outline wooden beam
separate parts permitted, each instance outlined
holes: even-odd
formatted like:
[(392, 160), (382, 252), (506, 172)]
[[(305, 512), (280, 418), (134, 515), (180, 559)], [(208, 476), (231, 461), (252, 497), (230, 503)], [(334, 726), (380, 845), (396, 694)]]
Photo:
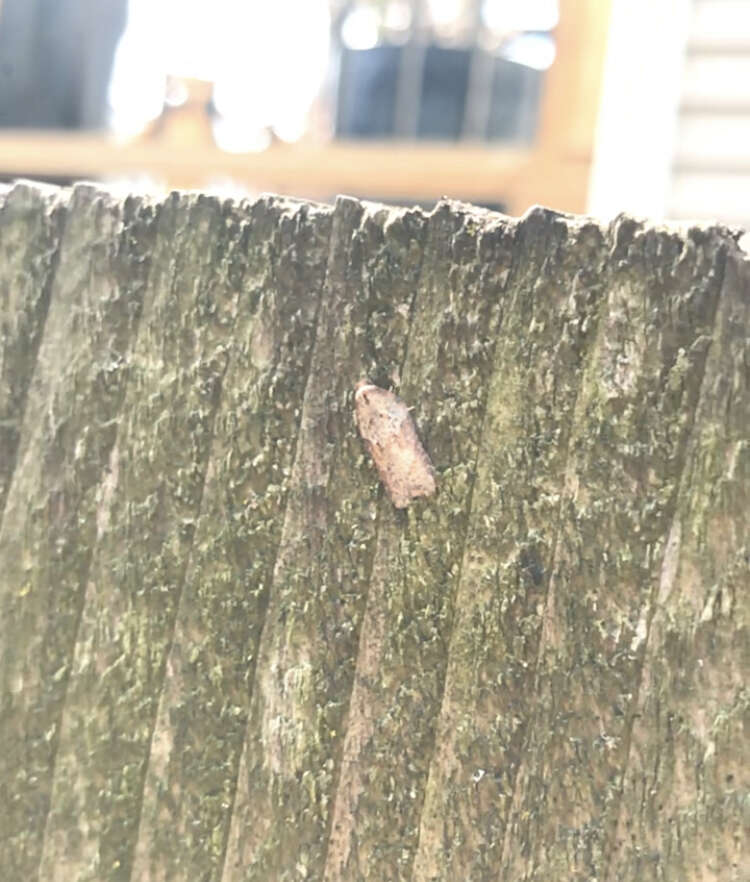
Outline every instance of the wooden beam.
[(410, 142), (354, 142), (338, 141), (321, 144), (276, 145), (259, 153), (232, 154), (200, 146), (183, 149), (152, 143), (121, 144), (103, 135), (36, 131), (7, 131), (0, 135), (0, 173), (7, 175), (56, 176), (104, 178), (143, 172), (189, 187), (205, 186), (211, 179), (228, 178), (259, 191), (265, 190), (311, 197), (329, 197), (339, 192), (389, 199), (426, 199), (444, 196), (479, 201), (503, 201), (512, 182), (528, 172), (534, 157), (528, 150), (479, 144), (425, 144)]
[(529, 205), (542, 202), (555, 208), (575, 212), (585, 212), (601, 95), (601, 85), (610, 16), (610, 0), (560, 0), (560, 19), (555, 34), (557, 52), (555, 61), (547, 73), (540, 111), (540, 122), (537, 137), (539, 156), (532, 175), (516, 182), (512, 203), (514, 213), (522, 213)]

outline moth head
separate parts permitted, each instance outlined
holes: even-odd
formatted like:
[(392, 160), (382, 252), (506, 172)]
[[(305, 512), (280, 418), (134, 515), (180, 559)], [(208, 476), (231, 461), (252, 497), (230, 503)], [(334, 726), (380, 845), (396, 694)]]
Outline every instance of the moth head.
[(368, 395), (374, 390), (381, 391), (368, 379), (363, 377), (355, 386), (355, 402), (363, 401), (368, 402)]

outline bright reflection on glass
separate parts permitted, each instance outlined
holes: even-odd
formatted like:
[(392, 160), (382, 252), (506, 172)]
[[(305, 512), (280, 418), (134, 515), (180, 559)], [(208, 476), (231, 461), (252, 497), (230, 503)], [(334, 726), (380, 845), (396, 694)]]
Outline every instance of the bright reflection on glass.
[(550, 67), (555, 58), (556, 52), (555, 42), (550, 36), (541, 34), (521, 34), (504, 43), (501, 52), (502, 56), (511, 61), (539, 70), (545, 70)]
[(268, 128), (258, 128), (255, 124), (247, 122), (240, 117), (223, 116), (214, 121), (213, 131), (216, 143), (224, 151), (234, 153), (259, 152), (269, 147), (271, 143), (271, 134)]
[(308, 111), (322, 84), (328, 62), (329, 38), (329, 9), (327, 0), (265, 0), (259, 3), (242, 0), (130, 0), (128, 25), (117, 52), (110, 90), (113, 129), (119, 133), (133, 134), (162, 111), (167, 74), (214, 82), (214, 103), (223, 120), (216, 128), (229, 143), (259, 143), (271, 128), (283, 139), (296, 140), (304, 131)]
[(441, 29), (454, 24), (461, 14), (464, 4), (463, 0), (427, 0), (427, 7), (430, 19), (437, 29)]
[(404, 0), (393, 0), (386, 6), (383, 23), (385, 28), (395, 31), (406, 31), (410, 27), (412, 19), (412, 13), (409, 3)]
[(261, 16), (258, 11), (259, 4), (241, 4), (242, 11), (229, 26), (235, 31), (228, 35), (224, 50), (225, 60), (216, 79), (214, 102), (218, 112), (228, 120), (236, 119), (238, 126), (259, 129), (271, 127), (282, 140), (296, 140), (303, 134), (309, 109), (322, 83), (328, 63), (329, 33), (328, 0), (270, 0), (262, 5), (264, 12)]
[(172, 107), (178, 107), (185, 103), (189, 97), (189, 92), (185, 83), (181, 80), (175, 80), (167, 83), (166, 93), (164, 100), (166, 104)]
[(495, 32), (504, 33), (515, 31), (543, 31), (550, 30), (556, 27), (559, 17), (558, 0), (484, 0), (482, 7), (482, 18), (487, 28)]
[(380, 18), (377, 11), (372, 6), (362, 5), (354, 8), (346, 17), (342, 25), (341, 36), (343, 42), (348, 48), (356, 50), (364, 50), (372, 48), (378, 44)]
[(117, 48), (109, 90), (109, 102), (111, 110), (111, 126), (115, 132), (124, 136), (130, 136), (138, 132), (151, 120), (161, 114), (165, 97), (166, 79), (164, 66), (161, 62), (156, 41), (151, 41), (151, 33), (148, 28), (141, 29), (136, 7), (143, 4), (132, 4), (128, 27)]

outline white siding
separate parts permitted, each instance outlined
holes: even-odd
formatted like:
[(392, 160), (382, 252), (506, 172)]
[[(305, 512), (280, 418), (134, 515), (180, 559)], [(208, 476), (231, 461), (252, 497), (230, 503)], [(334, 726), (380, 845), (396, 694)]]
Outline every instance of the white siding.
[(704, 48), (719, 48), (724, 50), (745, 49), (750, 45), (750, 4), (745, 0), (695, 0), (694, 10), (691, 20), (689, 36), (690, 44), (697, 49)]
[(719, 220), (725, 223), (750, 228), (750, 174), (725, 174), (717, 171), (705, 173), (687, 171), (676, 173), (673, 180), (671, 199), (671, 216), (678, 219)]
[(659, 220), (665, 218), (675, 150), (684, 58), (691, 21), (693, 0), (611, 0), (611, 9), (600, 105), (588, 197), (588, 210), (595, 215), (609, 219), (622, 211)]
[(684, 65), (674, 158), (666, 214), (677, 219), (714, 219), (750, 227), (750, 0), (694, 0)]
[(682, 112), (678, 121), (675, 160), (675, 171), (727, 169), (741, 172), (750, 173), (750, 114), (710, 113), (697, 112), (691, 113)]
[(719, 108), (750, 114), (750, 42), (746, 53), (738, 51), (729, 53), (724, 50), (703, 50), (699, 52), (689, 47), (684, 70), (682, 105), (684, 112), (696, 110)]

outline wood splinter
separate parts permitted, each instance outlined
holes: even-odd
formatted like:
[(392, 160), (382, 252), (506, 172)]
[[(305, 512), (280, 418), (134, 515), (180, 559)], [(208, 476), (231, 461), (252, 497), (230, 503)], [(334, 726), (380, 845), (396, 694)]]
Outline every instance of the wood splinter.
[(390, 499), (396, 508), (401, 509), (407, 507), (413, 499), (430, 496), (436, 491), (436, 479), (432, 464), (418, 436), (414, 422), (407, 406), (398, 396), (363, 379), (355, 385), (355, 413), (358, 429), (373, 460)]

